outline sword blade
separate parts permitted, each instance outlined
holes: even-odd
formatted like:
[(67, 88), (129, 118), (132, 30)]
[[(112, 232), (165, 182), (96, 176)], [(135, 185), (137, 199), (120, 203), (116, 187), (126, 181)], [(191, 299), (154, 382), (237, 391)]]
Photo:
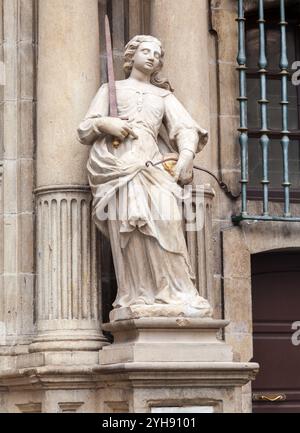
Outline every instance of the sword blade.
[(115, 79), (113, 65), (113, 54), (112, 49), (111, 34), (110, 29), (109, 20), (107, 15), (105, 15), (105, 35), (106, 43), (107, 65), (108, 82), (109, 90), (109, 110), (110, 116), (114, 117), (118, 117), (117, 101), (116, 92)]

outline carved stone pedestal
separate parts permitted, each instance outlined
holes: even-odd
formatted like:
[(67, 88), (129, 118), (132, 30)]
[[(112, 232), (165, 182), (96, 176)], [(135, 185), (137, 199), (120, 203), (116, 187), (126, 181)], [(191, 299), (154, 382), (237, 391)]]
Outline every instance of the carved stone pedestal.
[(125, 409), (130, 412), (182, 411), (213, 412), (242, 412), (241, 387), (254, 378), (258, 368), (258, 364), (233, 362), (231, 347), (219, 338), (221, 332), (228, 322), (222, 320), (187, 318), (146, 318), (118, 321), (103, 325), (103, 329), (112, 333), (114, 337), (114, 343), (109, 346), (103, 347), (99, 354), (99, 374), (105, 374), (105, 410), (114, 412), (116, 407)]
[(175, 318), (158, 317), (154, 318), (143, 318), (139, 319), (118, 321), (103, 325), (103, 329), (112, 333), (114, 337), (114, 343), (109, 346), (103, 347), (100, 353), (100, 364), (109, 364), (123, 362), (187, 362), (232, 361), (232, 352), (230, 347), (221, 340), (217, 338), (217, 332), (229, 323), (222, 320), (188, 318), (181, 317)]
[(119, 321), (103, 325), (104, 330), (112, 332), (115, 340), (112, 345), (103, 347), (100, 351), (55, 351), (30, 353), (17, 356), (13, 363), (0, 372), (0, 391), (6, 389), (1, 409), (10, 412), (98, 412), (102, 413), (127, 412), (131, 413), (146, 412), (243, 412), (241, 387), (254, 378), (259, 364), (233, 362), (231, 347), (218, 337), (228, 322), (220, 320), (187, 318), (165, 318), (161, 317)]

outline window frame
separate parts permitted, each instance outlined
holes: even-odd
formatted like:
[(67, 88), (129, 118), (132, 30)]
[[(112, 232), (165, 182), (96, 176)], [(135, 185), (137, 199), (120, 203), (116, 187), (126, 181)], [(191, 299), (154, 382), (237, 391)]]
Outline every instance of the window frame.
[[(296, 60), (300, 58), (300, 31), (297, 31), (297, 26), (300, 27), (300, 19), (295, 18), (295, 11), (293, 7), (289, 7), (287, 10), (287, 22), (294, 27)], [(299, 140), (299, 147), (300, 145), (300, 84), (296, 88), (298, 115), (298, 129), (290, 130), (289, 135), (290, 140)], [(266, 11), (266, 24), (274, 24), (278, 25), (278, 32), (280, 36), (279, 15), (279, 8), (273, 8)], [(262, 200), (263, 196), (263, 192), (262, 188), (252, 187), (248, 183), (247, 190), (247, 198), (250, 200)], [(284, 195), (283, 188), (273, 188), (269, 187), (269, 201), (284, 202)], [(258, 28), (257, 19), (257, 11), (253, 11), (246, 16), (246, 33), (253, 28)], [(246, 68), (246, 80), (248, 86), (250, 79), (259, 79), (260, 75), (258, 69), (250, 68)], [(271, 78), (271, 80), (281, 80), (281, 75), (279, 66), (277, 70), (273, 70), (267, 69), (267, 84)], [(294, 203), (300, 203), (300, 188), (290, 190), (290, 201)], [(277, 139), (281, 139), (282, 135), (280, 129), (269, 129), (268, 136), (270, 140)], [(259, 128), (248, 128), (248, 138), (259, 138), (261, 133)], [(291, 81), (292, 75), (295, 71), (288, 67), (288, 80)]]

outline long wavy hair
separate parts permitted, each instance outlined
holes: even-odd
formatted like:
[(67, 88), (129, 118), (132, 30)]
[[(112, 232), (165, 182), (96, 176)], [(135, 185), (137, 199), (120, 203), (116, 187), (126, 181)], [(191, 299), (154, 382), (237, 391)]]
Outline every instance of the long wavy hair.
[(129, 41), (125, 47), (124, 56), (124, 62), (123, 69), (125, 73), (125, 77), (127, 78), (130, 76), (133, 66), (133, 59), (136, 51), (139, 46), (142, 42), (154, 42), (159, 46), (161, 50), (161, 54), (158, 68), (152, 74), (150, 78), (150, 83), (158, 87), (166, 89), (172, 92), (174, 91), (169, 81), (165, 78), (160, 76), (159, 74), (163, 66), (164, 52), (161, 42), (156, 38), (152, 36), (148, 35), (137, 35)]

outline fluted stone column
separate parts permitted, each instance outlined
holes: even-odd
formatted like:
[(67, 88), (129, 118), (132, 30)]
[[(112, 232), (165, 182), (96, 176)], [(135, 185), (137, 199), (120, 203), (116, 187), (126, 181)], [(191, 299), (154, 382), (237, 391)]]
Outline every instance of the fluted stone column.
[(91, 195), (87, 185), (86, 164), (89, 149), (78, 142), (76, 136), (76, 129), (99, 85), (99, 69), (98, 0), (41, 0), (39, 4), (39, 28), (37, 138), (37, 180), (36, 201), (37, 209), (37, 260), (36, 305), (37, 335), (30, 348), (31, 351), (66, 350), (98, 350), (106, 341), (100, 330), (100, 306), (97, 279), (95, 237), (95, 228), (91, 220)]

